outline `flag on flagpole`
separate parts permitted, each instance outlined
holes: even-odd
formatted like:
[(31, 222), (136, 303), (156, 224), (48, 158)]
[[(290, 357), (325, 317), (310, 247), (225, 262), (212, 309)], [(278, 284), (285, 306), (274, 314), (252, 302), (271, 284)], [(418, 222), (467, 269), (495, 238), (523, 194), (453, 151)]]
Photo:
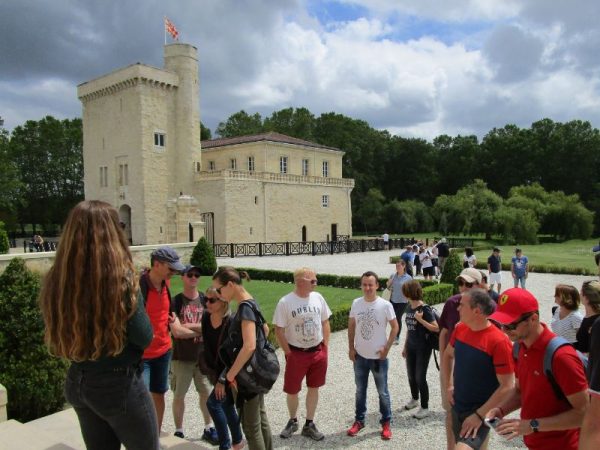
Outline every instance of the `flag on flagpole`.
[(179, 33), (178, 31), (172, 22), (165, 16), (164, 19), (165, 27), (165, 31), (169, 33), (173, 39), (178, 41)]

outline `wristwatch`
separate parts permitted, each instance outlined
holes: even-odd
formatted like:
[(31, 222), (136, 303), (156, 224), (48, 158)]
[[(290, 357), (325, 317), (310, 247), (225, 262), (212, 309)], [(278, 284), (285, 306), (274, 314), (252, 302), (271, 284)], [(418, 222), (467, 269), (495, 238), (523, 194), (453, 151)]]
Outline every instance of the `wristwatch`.
[(530, 427), (533, 431), (535, 433), (539, 432), (539, 421), (536, 419), (532, 419), (529, 424), (530, 424)]

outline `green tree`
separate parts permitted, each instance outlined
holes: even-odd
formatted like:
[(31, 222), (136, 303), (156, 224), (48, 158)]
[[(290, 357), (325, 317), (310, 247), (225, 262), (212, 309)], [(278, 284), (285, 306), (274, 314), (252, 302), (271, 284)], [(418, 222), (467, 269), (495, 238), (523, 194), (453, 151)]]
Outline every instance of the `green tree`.
[(44, 342), (44, 326), (37, 300), (39, 295), (40, 285), (39, 277), (27, 269), (23, 259), (14, 258), (0, 277), (0, 315), (3, 319), (0, 323), (0, 383), (6, 387), (9, 395), (8, 410), (8, 417), (24, 422), (38, 418), (61, 410), (64, 405), (63, 387), (66, 374), (66, 362), (49, 354)]
[(223, 138), (233, 137), (246, 135), (261, 134), (264, 130), (261, 116), (258, 112), (251, 116), (243, 110), (233, 114), (224, 122), (220, 122), (216, 131), (217, 135)]
[(381, 231), (384, 226), (382, 219), (384, 207), (385, 198), (381, 192), (376, 188), (372, 188), (368, 192), (362, 203), (359, 207), (357, 213), (364, 228), (364, 232), (371, 233)]
[(440, 283), (445, 283), (454, 285), (454, 293), (458, 292), (458, 288), (456, 280), (463, 268), (462, 264), (461, 251), (456, 249), (452, 249), (449, 256), (446, 260), (442, 274), (440, 278)]
[(498, 210), (495, 215), (497, 231), (503, 238), (505, 243), (516, 244), (533, 244), (537, 243), (537, 234), (540, 228), (540, 224), (534, 212), (529, 210), (525, 210), (503, 205)]
[(212, 139), (211, 138), (211, 130), (207, 127), (201, 122), (200, 123), (200, 137), (201, 141), (208, 140)]
[(294, 108), (290, 107), (279, 111), (273, 112), (272, 115), (264, 120), (264, 127), (265, 131), (273, 131), (301, 139), (312, 141), (314, 139), (315, 117), (307, 108)]
[(0, 220), (0, 254), (5, 254), (9, 252), (10, 247), (9, 240), (5, 227), (4, 223)]
[(4, 220), (8, 223), (14, 223), (16, 220), (16, 212), (21, 200), (20, 196), (23, 186), (20, 181), (18, 169), (15, 163), (12, 159), (9, 150), (9, 136), (7, 130), (0, 128), (0, 220)]
[(212, 247), (204, 237), (201, 237), (194, 248), (191, 258), (190, 263), (195, 266), (200, 268), (201, 273), (204, 275), (213, 275), (217, 269), (217, 262)]

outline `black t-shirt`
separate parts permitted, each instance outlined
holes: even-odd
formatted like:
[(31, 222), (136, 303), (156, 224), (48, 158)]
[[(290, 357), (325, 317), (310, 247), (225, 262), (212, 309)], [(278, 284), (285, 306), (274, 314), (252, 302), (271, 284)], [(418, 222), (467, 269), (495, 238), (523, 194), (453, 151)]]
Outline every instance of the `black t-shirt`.
[(492, 255), (488, 257), (488, 263), (490, 267), (492, 273), (496, 273), (500, 272), (501, 268), (501, 258), (500, 256), (496, 257), (496, 256), (492, 254)]
[[(245, 303), (252, 303), (256, 309), (260, 310), (255, 300), (253, 298), (239, 303), (237, 311), (231, 319), (228, 331), (228, 345), (230, 345), (232, 349), (236, 349), (236, 354), (243, 345), (243, 338), (241, 328), (242, 320), (248, 320), (256, 323), (257, 319), (253, 309), (249, 305), (245, 305)], [(233, 360), (229, 363), (233, 364)]]
[(423, 313), (423, 319), (430, 323), (436, 321), (430, 306), (422, 305), (414, 309), (412, 309), (409, 304), (405, 316), (405, 321), (407, 328), (407, 346), (412, 348), (421, 347), (428, 345), (427, 340), (427, 329), (415, 319), (415, 312), (416, 312), (422, 309)]
[[(189, 299), (182, 292), (172, 299), (171, 306), (171, 312), (175, 312), (180, 320), (181, 324), (190, 323), (200, 323), (203, 316), (205, 300), (201, 292), (198, 297), (194, 299)], [(186, 361), (190, 362), (197, 361), (203, 350), (203, 345), (201, 337), (195, 338), (187, 338), (183, 339), (177, 338), (173, 338), (173, 360)]]
[(448, 257), (449, 255), (449, 248), (448, 244), (444, 243), (441, 243), (437, 245), (438, 249), (438, 256), (443, 257)]
[(580, 351), (586, 353), (590, 352), (590, 338), (592, 326), (595, 322), (600, 316), (599, 314), (588, 317), (585, 317), (582, 321), (579, 329), (576, 335), (577, 342), (575, 344), (575, 348)]
[(206, 365), (218, 375), (222, 372), (225, 367), (224, 364), (218, 356), (218, 348), (225, 338), (227, 334), (227, 330), (229, 323), (229, 316), (224, 317), (220, 326), (216, 328), (212, 325), (210, 318), (211, 314), (205, 311), (202, 317), (202, 332), (204, 343), (204, 356)]
[(587, 375), (590, 390), (600, 393), (600, 319), (592, 324), (590, 344), (589, 359)]

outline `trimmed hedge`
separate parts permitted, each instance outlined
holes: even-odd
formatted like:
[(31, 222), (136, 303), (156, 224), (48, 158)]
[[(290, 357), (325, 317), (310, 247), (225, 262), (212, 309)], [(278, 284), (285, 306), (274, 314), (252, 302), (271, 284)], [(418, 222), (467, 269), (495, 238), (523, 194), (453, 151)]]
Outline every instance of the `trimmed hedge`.
[[(554, 265), (533, 264), (529, 264), (529, 272), (536, 273), (568, 274), (571, 275), (586, 275), (593, 276), (597, 275), (597, 271), (579, 267), (570, 267)], [(487, 259), (485, 262), (479, 260), (475, 268), (487, 271)], [(501, 266), (503, 271), (511, 271), (511, 263), (502, 263)]]

